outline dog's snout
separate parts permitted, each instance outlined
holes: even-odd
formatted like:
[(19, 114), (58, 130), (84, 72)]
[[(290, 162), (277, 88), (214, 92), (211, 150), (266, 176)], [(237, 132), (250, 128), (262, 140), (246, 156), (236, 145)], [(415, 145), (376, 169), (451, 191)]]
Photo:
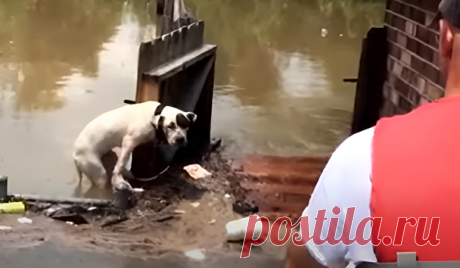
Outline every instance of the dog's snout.
[(176, 142), (177, 144), (181, 146), (185, 146), (187, 142), (185, 138), (186, 137), (181, 137), (177, 139)]

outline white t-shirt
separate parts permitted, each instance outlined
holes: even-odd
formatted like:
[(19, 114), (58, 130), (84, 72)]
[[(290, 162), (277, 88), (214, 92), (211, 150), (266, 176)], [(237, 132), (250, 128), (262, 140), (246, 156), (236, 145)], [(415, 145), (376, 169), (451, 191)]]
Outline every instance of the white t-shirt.
[[(323, 225), (321, 239), (325, 239), (327, 235), (329, 226), (330, 218), (335, 217), (339, 218), (338, 226), (335, 238), (341, 237), (347, 208), (355, 207), (355, 212), (350, 237), (352, 240), (355, 236), (357, 226), (361, 220), (370, 216), (371, 176), (371, 163), (372, 143), (374, 132), (374, 128), (370, 128), (349, 137), (336, 149), (325, 168), (314, 190), (309, 203), (302, 216), (308, 216), (309, 228), (309, 233), (312, 237), (315, 226), (315, 219), (319, 210), (326, 209), (326, 220)], [(332, 246), (327, 243), (317, 246), (311, 241), (306, 245), (312, 256), (322, 265), (328, 267), (345, 267), (348, 265), (352, 267), (364, 261), (369, 262), (377, 262), (372, 243), (362, 246), (356, 243), (348, 246), (341, 243), (337, 245)], [(369, 222), (365, 229), (364, 238), (368, 239), (371, 234), (371, 227)], [(331, 210), (336, 206), (340, 207), (341, 211), (339, 215), (334, 215)]]

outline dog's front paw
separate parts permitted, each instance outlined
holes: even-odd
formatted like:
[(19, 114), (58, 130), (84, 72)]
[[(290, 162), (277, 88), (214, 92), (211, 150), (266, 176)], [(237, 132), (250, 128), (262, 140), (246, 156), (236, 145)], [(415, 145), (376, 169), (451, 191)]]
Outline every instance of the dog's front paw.
[(114, 190), (117, 191), (132, 190), (132, 186), (126, 181), (121, 177), (123, 176), (117, 175), (119, 176), (114, 176), (112, 179), (112, 185)]

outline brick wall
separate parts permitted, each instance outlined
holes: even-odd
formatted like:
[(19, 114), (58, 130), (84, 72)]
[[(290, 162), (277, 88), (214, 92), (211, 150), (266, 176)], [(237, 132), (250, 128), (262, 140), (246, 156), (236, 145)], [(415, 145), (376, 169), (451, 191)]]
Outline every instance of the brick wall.
[(424, 103), (432, 101), (443, 96), (444, 92), (444, 86), (440, 80), (439, 64), (438, 59), (438, 45), (437, 41), (439, 36), (438, 31), (426, 28), (425, 26), (435, 15), (440, 0), (388, 0), (385, 18), (385, 25), (387, 29), (388, 52), (387, 65), (388, 70), (386, 80), (383, 91), (384, 97), (384, 101), (380, 115), (383, 117), (406, 113)]

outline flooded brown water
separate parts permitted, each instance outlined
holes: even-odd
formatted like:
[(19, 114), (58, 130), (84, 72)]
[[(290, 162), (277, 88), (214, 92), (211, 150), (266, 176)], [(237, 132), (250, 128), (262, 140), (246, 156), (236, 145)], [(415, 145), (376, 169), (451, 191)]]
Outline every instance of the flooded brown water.
[[(213, 136), (223, 138), (231, 153), (257, 153), (281, 155), (305, 155), (331, 152), (349, 133), (354, 99), (355, 84), (343, 83), (342, 78), (353, 78), (357, 77), (361, 41), (370, 27), (380, 27), (383, 22), (384, 1), (275, 0), (271, 1), (247, 0), (184, 0), (191, 11), (206, 22), (206, 41), (218, 45), (213, 115)], [(124, 99), (134, 99), (135, 93), (138, 45), (154, 32), (145, 8), (147, 1), (95, 0), (3, 0), (0, 6), (0, 172), (9, 175), (10, 192), (20, 193), (69, 196), (73, 194), (77, 180), (71, 155), (74, 140), (85, 125), (99, 114), (122, 105)]]

